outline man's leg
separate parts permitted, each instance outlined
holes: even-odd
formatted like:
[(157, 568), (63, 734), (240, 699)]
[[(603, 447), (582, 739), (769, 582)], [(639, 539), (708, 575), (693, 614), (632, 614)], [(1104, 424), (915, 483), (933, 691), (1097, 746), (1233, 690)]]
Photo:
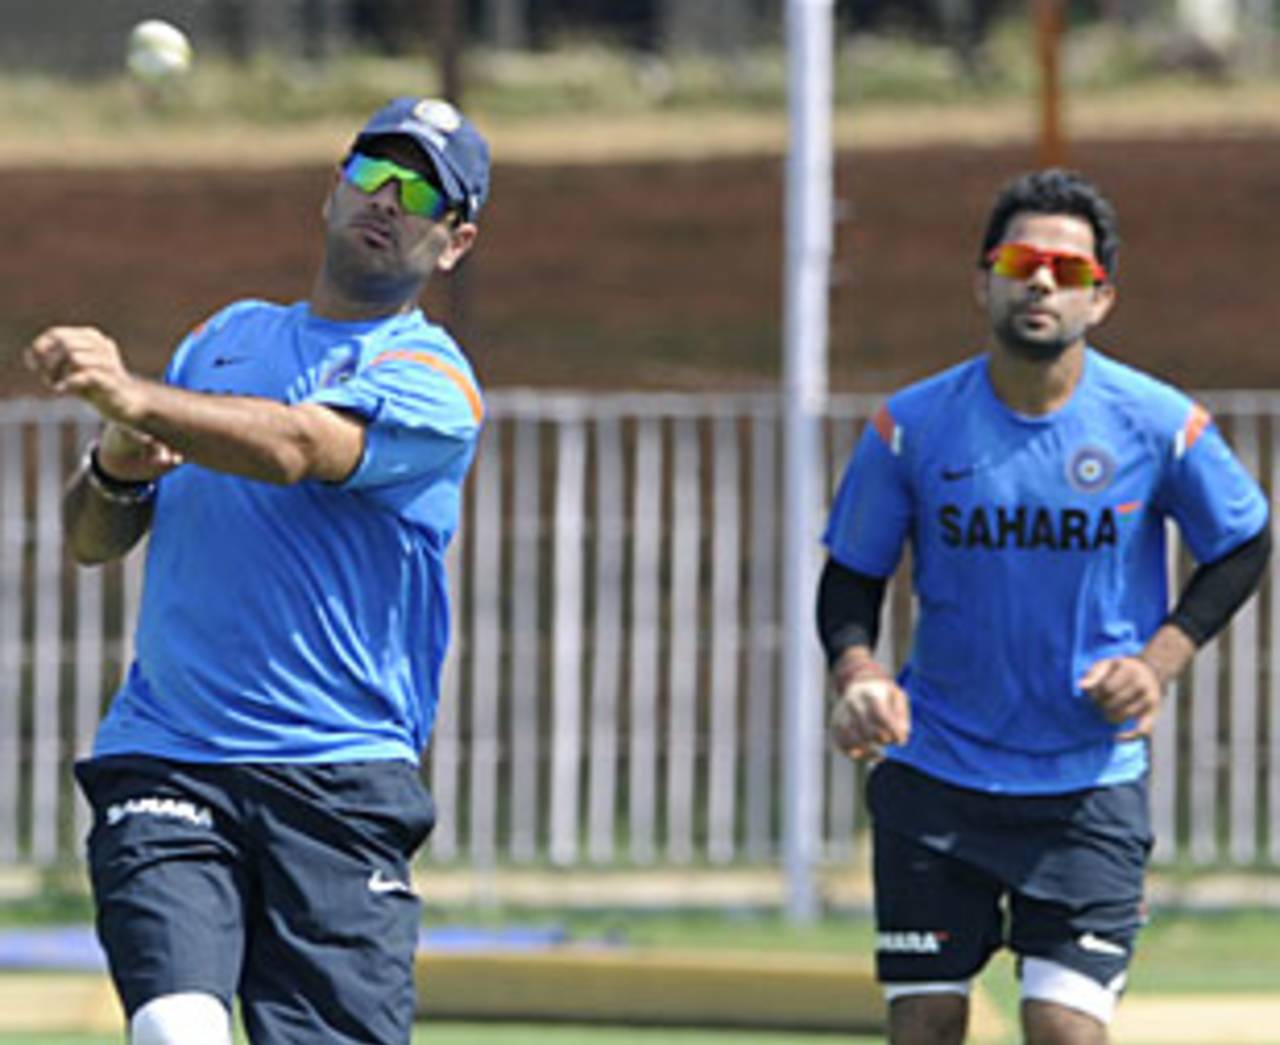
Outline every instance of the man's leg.
[(892, 986), (885, 991), (888, 1002), (889, 1042), (893, 1045), (960, 1045), (964, 1040), (967, 1028), (969, 1012), (968, 983), (952, 985), (946, 984)]
[(1109, 1039), (1106, 1026), (1093, 1017), (1079, 1010), (1051, 1002), (1036, 1000), (1024, 1000), (1021, 1007), (1021, 1019), (1026, 1045), (1106, 1045)]
[(1002, 884), (957, 858), (911, 836), (920, 808), (940, 809), (962, 799), (954, 789), (892, 763), (882, 763), (873, 770), (868, 785), (868, 798), (873, 817), (873, 866), (877, 928), (876, 964), (878, 977), (885, 986), (891, 1041), (896, 1045), (960, 1043), (967, 1030), (969, 979), (980, 971), (1001, 941), (1003, 920), (1001, 906)]
[(243, 881), (235, 846), (224, 832), (233, 815), (223, 793), (196, 768), (158, 760), (124, 757), (79, 763), (76, 774), (95, 811), (88, 846), (98, 934), (108, 958), (112, 977), (129, 1022), (132, 1045), (231, 1045), (230, 1009), (243, 951)]
[(245, 1026), (254, 1045), (402, 1045), (409, 1040), (415, 1008), (413, 970), (421, 907), (410, 880), (410, 860), (433, 824), (434, 812), (414, 766), (396, 761), (350, 764), (252, 767), (257, 798), (252, 818), (260, 886), (259, 905), (252, 915), (249, 952), (240, 991)]
[(1031, 1045), (1100, 1045), (1108, 1040), (1108, 1027), (1124, 985), (1138, 930), (1143, 920), (1143, 878), (1150, 845), (1145, 784), (1141, 781), (1027, 803), (1023, 832), (1042, 838), (1042, 855), (1033, 872), (1012, 892), (1010, 943), (1019, 956), (1024, 1034)]
[(1109, 1040), (1107, 1029), (1115, 1007), (1123, 974), (1116, 981), (1113, 989), (1090, 977), (1052, 961), (1028, 957), (1021, 961), (1022, 1006), (1021, 1019), (1026, 1045), (1104, 1045)]

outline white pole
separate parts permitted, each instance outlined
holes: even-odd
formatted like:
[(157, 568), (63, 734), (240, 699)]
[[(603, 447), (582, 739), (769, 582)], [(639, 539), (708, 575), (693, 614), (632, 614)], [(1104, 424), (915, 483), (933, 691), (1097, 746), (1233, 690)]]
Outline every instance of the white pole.
[(814, 877), (819, 841), (821, 778), (822, 689), (813, 613), (817, 567), (819, 436), (827, 389), (826, 354), (830, 257), (832, 248), (832, 148), (831, 143), (833, 0), (788, 0), (785, 16), (788, 49), (790, 138), (786, 171), (783, 400), (784, 460), (782, 695), (785, 710), (784, 749), (784, 851), (787, 882), (787, 916), (795, 923), (815, 920), (818, 906)]

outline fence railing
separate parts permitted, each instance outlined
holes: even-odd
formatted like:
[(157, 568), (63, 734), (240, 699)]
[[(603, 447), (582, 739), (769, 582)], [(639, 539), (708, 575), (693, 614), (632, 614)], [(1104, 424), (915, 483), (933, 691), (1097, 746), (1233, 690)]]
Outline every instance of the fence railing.
[[(426, 774), (440, 810), (430, 859), (487, 866), (528, 863), (613, 866), (768, 863), (780, 857), (783, 700), (780, 676), (781, 414), (776, 396), (560, 395), (508, 392), (490, 395), (490, 419), (467, 493), (464, 526), (451, 551), (455, 636)], [(0, 863), (48, 864), (77, 859), (88, 816), (72, 785), (71, 762), (89, 749), (98, 717), (127, 661), (142, 572), (142, 554), (99, 569), (76, 568), (63, 553), (58, 515), (62, 482), (96, 425), (76, 404), (21, 400), (0, 404)], [(1197, 659), (1160, 722), (1154, 738), (1153, 802), (1160, 861), (1212, 865), (1280, 864), (1280, 680), (1272, 666), (1280, 632), (1270, 584)], [(1280, 393), (1219, 393), (1203, 396), (1245, 463), (1269, 490), (1280, 489)], [(850, 858), (862, 839), (861, 770), (824, 748), (811, 754), (822, 761), (823, 856), (833, 863)], [(877, 397), (834, 397), (825, 427), (823, 472), (828, 496)], [(895, 662), (906, 647), (912, 607), (906, 584), (894, 584), (880, 652)], [(1188, 570), (1174, 540), (1169, 567), (1180, 576)], [(814, 576), (822, 554), (814, 533)]]

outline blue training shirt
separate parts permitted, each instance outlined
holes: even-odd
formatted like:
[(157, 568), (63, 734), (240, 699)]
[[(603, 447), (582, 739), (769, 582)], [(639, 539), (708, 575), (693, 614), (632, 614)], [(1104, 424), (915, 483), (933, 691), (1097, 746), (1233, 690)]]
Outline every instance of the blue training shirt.
[(1066, 405), (1050, 415), (1029, 417), (1012, 412), (995, 394), (983, 355), (892, 395), (867, 426), (841, 481), (824, 539), (835, 561), (876, 578), (892, 575), (909, 540), (918, 613), (913, 645), (899, 680), (911, 700), (912, 730), (908, 743), (885, 754), (953, 784), (997, 793), (1059, 793), (1139, 778), (1148, 766), (1145, 740), (1115, 741), (1119, 728), (1108, 723), (1076, 683), (1096, 661), (1139, 651), (1168, 614), (1165, 520), (1173, 518), (1197, 561), (1215, 561), (1258, 533), (1267, 520), (1266, 501), (1203, 408), (1173, 387), (1088, 349), (1080, 382)]
[(473, 456), (484, 410), (470, 365), (452, 339), (417, 310), (372, 322), (336, 322), (312, 315), (306, 302), (289, 307), (244, 300), (221, 311), (182, 341), (167, 372), (166, 381), (194, 391), (254, 396), (290, 403), (315, 402), (352, 412), (367, 420), (365, 452), (353, 474), (341, 484), (309, 481), (283, 487), (184, 464), (159, 480), (136, 638), (136, 657), (98, 732), (94, 755), (139, 753), (197, 762), (261, 761), (308, 762), (418, 758), (428, 739), (436, 710), (440, 669), (450, 630), (444, 554), (459, 519), (462, 483)]

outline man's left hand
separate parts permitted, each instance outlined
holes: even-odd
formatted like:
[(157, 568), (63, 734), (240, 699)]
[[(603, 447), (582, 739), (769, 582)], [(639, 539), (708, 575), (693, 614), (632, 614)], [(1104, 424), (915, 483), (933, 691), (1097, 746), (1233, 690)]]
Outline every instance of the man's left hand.
[(1153, 729), (1163, 696), (1164, 683), (1153, 666), (1141, 657), (1126, 656), (1104, 659), (1094, 664), (1079, 681), (1079, 685), (1109, 722), (1117, 725), (1132, 720), (1133, 726), (1117, 735), (1117, 739), (1126, 740), (1149, 735)]

